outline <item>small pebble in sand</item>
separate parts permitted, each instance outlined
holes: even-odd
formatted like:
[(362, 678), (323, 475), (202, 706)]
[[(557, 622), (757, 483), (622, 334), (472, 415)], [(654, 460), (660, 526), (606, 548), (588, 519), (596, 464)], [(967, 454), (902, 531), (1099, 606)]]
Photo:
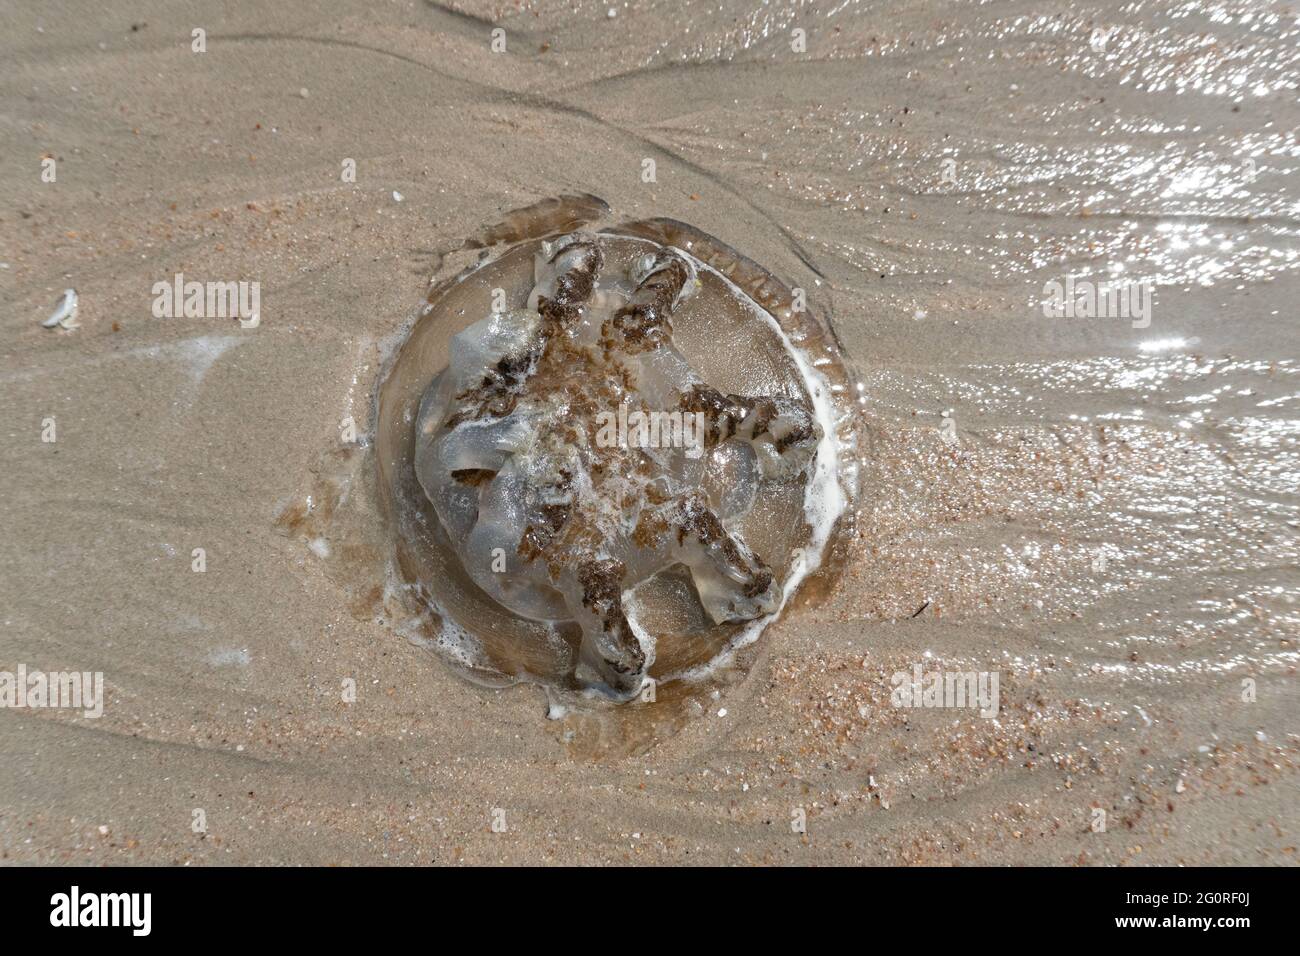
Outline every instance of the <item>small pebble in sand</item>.
[(397, 191), (393, 191), (392, 197), (395, 202), (401, 203), (404, 199), (404, 195)]
[(720, 719), (727, 715), (727, 711), (724, 707), (718, 710), (717, 715)]
[(309, 93), (308, 89), (304, 87), (300, 89), (298, 94), (301, 98), (306, 99), (309, 97)]
[(617, 16), (617, 9), (610, 7), (607, 12), (607, 16), (612, 19)]

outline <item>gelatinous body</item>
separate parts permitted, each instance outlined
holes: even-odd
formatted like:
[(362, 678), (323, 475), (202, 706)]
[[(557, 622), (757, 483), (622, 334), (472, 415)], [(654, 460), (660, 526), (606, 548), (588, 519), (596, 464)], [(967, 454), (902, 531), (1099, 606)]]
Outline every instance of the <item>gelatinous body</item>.
[[(841, 367), (831, 338), (805, 316), (760, 304), (705, 259), (734, 253), (679, 224), (653, 220), (605, 232), (575, 231), (520, 245), (430, 293), (430, 304), (382, 386), (377, 451), (398, 533), (397, 571), (433, 616), (438, 641), (480, 676), (532, 677), (566, 689), (597, 689), (618, 699), (635, 695), (648, 677), (666, 680), (705, 665), (776, 615), (792, 587), (816, 566), (842, 514), (851, 480), (844, 469), (845, 418), (835, 412)], [(780, 300), (783, 288), (737, 255), (726, 265), (755, 294)], [(545, 208), (547, 221), (563, 220), (563, 205)], [(833, 356), (807, 354), (795, 339)]]
[[(807, 403), (783, 396), (726, 396), (706, 383), (672, 344), (672, 319), (678, 303), (696, 291), (695, 269), (684, 255), (668, 248), (640, 257), (628, 274), (602, 272), (603, 254), (595, 236), (572, 234), (541, 246), (529, 308), (489, 315), (454, 337), (449, 368), (430, 385), (417, 422), (416, 474), (477, 585), (521, 617), (545, 621), (576, 621), (583, 631), (581, 662), (600, 682), (623, 694), (640, 689), (651, 646), (633, 627), (623, 606), (622, 593), (676, 564), (686, 568), (712, 622), (750, 621), (779, 608), (782, 587), (767, 564), (727, 525), (741, 515), (718, 516), (720, 501), (700, 485), (704, 470), (726, 443), (748, 443), (760, 468), (731, 470), (743, 498), (754, 500), (748, 489), (765, 475), (789, 479), (810, 463), (822, 433)], [(618, 435), (618, 422), (636, 421), (634, 432)]]

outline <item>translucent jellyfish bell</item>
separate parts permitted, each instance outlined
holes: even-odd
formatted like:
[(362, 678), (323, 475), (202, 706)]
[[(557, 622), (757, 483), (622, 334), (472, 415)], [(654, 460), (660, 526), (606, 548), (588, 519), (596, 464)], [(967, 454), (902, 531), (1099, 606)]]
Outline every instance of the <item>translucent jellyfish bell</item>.
[(376, 443), (383, 505), (394, 530), (394, 571), (448, 654), (477, 677), (498, 682), (528, 678), (556, 688), (629, 699), (651, 679), (661, 683), (695, 672), (759, 634), (834, 542), (853, 492), (851, 417), (837, 405), (850, 380), (832, 332), (810, 312), (795, 311), (793, 293), (756, 265), (700, 231), (668, 219), (637, 222), (597, 231), (579, 227), (605, 210), (590, 197), (567, 197), (521, 211), (486, 234), (509, 245), (452, 280), (438, 284), (381, 385)]

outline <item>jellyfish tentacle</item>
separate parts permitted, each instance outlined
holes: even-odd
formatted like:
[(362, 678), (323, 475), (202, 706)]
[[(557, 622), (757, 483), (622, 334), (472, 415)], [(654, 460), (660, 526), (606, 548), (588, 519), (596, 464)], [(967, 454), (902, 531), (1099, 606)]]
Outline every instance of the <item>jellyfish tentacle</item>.
[(749, 443), (758, 455), (765, 477), (778, 477), (798, 472), (811, 459), (822, 436), (821, 429), (811, 411), (801, 402), (782, 396), (752, 396), (726, 395), (706, 384), (695, 384), (681, 396), (681, 406), (684, 411), (703, 414), (705, 425), (705, 448), (711, 449), (732, 438)]
[(574, 232), (550, 243), (544, 243), (535, 265), (535, 287), (529, 298), (529, 307), (539, 312), (543, 319), (542, 334), (544, 342), (548, 342), (557, 334), (572, 326), (594, 291), (605, 258), (594, 236)]
[(688, 283), (694, 282), (694, 270), (683, 257), (671, 249), (664, 249), (638, 265), (639, 279), (637, 287), (626, 304), (601, 326), (602, 339), (608, 344), (630, 354), (644, 352), (671, 345), (672, 328), (671, 317), (674, 309), (685, 293), (691, 292)]
[(656, 550), (665, 562), (684, 564), (690, 572), (702, 604), (715, 623), (752, 619), (773, 612), (780, 606), (782, 590), (771, 569), (740, 537), (729, 532), (702, 493), (693, 491), (678, 495), (663, 503), (642, 510), (632, 539), (642, 548)]
[(609, 686), (622, 693), (633, 693), (640, 689), (646, 662), (646, 652), (628, 620), (622, 601), (622, 593), (626, 576), (626, 564), (615, 558), (593, 558), (582, 560), (567, 576), (571, 607), (584, 633), (582, 653), (588, 664), (596, 669)]

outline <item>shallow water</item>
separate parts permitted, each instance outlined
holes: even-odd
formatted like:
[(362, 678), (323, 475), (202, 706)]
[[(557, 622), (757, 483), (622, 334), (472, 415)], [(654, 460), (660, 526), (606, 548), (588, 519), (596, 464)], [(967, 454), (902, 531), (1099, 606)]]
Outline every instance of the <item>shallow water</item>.
[[(1300, 427), (1298, 50), (1296, 12), (1280, 4), (1144, 2), (1049, 8), (1037, 3), (683, 5), (666, 2), (464, 6), (466, 18), (426, 2), (358, 11), (336, 2), (266, 11), (235, 3), (211, 24), (204, 58), (184, 48), (191, 23), (157, 3), (137, 33), (110, 11), (18, 11), (7, 34), (0, 153), (15, 199), (0, 223), (0, 287), (8, 336), (0, 387), (29, 424), (57, 411), (61, 444), (5, 443), (5, 646), (14, 662), (105, 670), (110, 698), (93, 740), (62, 716), (0, 714), (2, 750), (27, 770), (0, 781), (5, 847), (21, 859), (871, 861), (1294, 862), (1300, 571)], [(355, 605), (377, 579), (344, 586), (298, 535), (272, 525), (330, 475), (339, 419), (370, 415), (366, 395), (432, 273), (472, 262), (458, 241), (537, 197), (595, 192), (628, 217), (671, 216), (697, 225), (794, 284), (817, 290), (863, 380), (864, 494), (855, 543), (839, 584), (768, 631), (742, 675), (711, 690), (675, 736), (575, 716), (548, 723), (538, 691), (472, 689)], [(176, 273), (262, 281), (263, 327), (149, 318), (149, 286)], [(891, 707), (891, 676), (923, 668), (999, 673), (1001, 714)], [(1152, 284), (1151, 320), (1044, 316), (1048, 284), (1069, 278)], [(375, 559), (362, 494), (350, 485), (357, 531), (327, 544), (358, 568)], [(65, 287), (78, 288), (82, 329), (65, 335), (39, 326)], [(214, 840), (196, 840), (187, 824), (193, 806), (209, 806)], [(45, 150), (61, 158), (57, 189), (32, 173)], [(212, 557), (207, 575), (191, 575), (186, 555), (200, 542)], [(511, 841), (486, 829), (490, 807), (507, 808)], [(358, 679), (358, 704), (337, 700), (346, 677)], [(357, 183), (339, 183), (343, 158), (357, 158)], [(492, 23), (506, 29), (507, 52), (490, 51)], [(807, 813), (807, 834), (790, 832), (794, 809)]]

